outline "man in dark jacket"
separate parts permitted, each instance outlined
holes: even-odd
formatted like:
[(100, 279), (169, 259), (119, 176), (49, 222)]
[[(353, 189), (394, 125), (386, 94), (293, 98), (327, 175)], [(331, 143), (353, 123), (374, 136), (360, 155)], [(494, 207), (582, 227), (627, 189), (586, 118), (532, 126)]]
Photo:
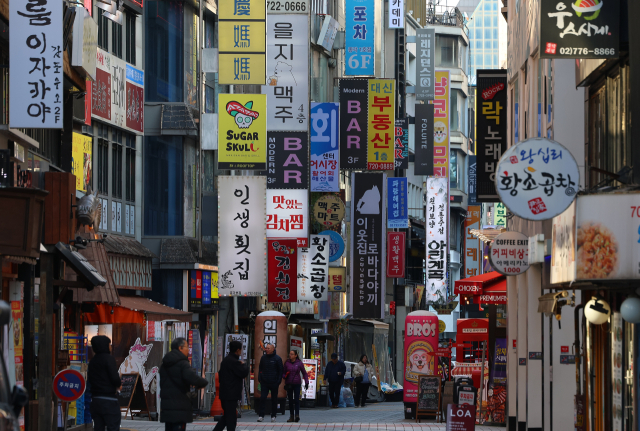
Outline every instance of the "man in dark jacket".
[(160, 370), (160, 389), (161, 405), (160, 422), (165, 422), (165, 431), (184, 431), (187, 423), (191, 423), (193, 420), (191, 400), (187, 395), (190, 390), (190, 386), (194, 386), (199, 389), (207, 386), (207, 380), (201, 377), (192, 369), (188, 359), (188, 346), (186, 338), (176, 338), (171, 345), (172, 350), (164, 356)]
[(89, 363), (88, 370), (88, 381), (92, 398), (90, 410), (94, 424), (94, 431), (115, 431), (119, 430), (121, 422), (121, 414), (117, 396), (117, 390), (121, 388), (121, 381), (116, 363), (114, 358), (111, 354), (111, 341), (106, 335), (92, 336), (91, 343), (94, 355)]
[(338, 408), (341, 389), (343, 385), (346, 371), (346, 367), (343, 361), (339, 361), (337, 353), (332, 353), (331, 360), (326, 366), (324, 378), (325, 382), (329, 381), (329, 393), (332, 404), (332, 408)]
[(232, 341), (228, 344), (230, 353), (223, 359), (219, 372), (219, 396), (224, 414), (217, 424), (213, 431), (222, 431), (226, 426), (228, 431), (235, 431), (237, 420), (236, 408), (242, 395), (243, 380), (249, 373), (249, 367), (240, 358), (242, 354), (242, 343), (239, 341)]
[(265, 408), (269, 391), (271, 394), (271, 414), (272, 422), (276, 422), (278, 391), (279, 387), (282, 382), (283, 370), (283, 361), (275, 352), (275, 347), (271, 344), (265, 344), (265, 353), (260, 360), (259, 369), (259, 375), (258, 379), (261, 385), (260, 412), (258, 422), (262, 422), (264, 419)]

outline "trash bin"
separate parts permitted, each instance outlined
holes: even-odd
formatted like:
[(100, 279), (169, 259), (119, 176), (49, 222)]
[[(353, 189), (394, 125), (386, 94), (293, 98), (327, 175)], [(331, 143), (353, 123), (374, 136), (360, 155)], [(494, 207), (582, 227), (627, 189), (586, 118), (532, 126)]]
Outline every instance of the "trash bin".
[(328, 385), (320, 385), (320, 390), (319, 395), (316, 400), (316, 406), (321, 407), (325, 407), (328, 405), (327, 402), (329, 389)]

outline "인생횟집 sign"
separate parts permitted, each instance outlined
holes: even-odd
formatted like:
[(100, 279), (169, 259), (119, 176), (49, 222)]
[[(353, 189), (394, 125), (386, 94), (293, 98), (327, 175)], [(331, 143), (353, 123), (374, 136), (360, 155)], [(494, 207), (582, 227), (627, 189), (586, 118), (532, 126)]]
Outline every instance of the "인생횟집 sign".
[(528, 256), (528, 237), (519, 232), (512, 231), (503, 233), (495, 238), (490, 247), (490, 258), (492, 267), (501, 274), (506, 275), (516, 275), (524, 273), (529, 269)]
[(219, 94), (218, 139), (219, 144), (218, 169), (266, 170), (267, 138), (266, 115), (266, 95), (252, 94)]

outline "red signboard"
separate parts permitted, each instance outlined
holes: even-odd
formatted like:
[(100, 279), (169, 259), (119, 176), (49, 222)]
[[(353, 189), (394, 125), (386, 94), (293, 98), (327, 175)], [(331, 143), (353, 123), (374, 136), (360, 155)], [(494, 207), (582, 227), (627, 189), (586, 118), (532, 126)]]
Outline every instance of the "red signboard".
[(143, 87), (142, 87), (126, 82), (127, 94), (126, 126), (142, 133), (144, 130), (144, 104)]
[(561, 353), (569, 353), (569, 346), (561, 346)]
[(454, 295), (460, 294), (465, 295), (469, 294), (476, 295), (482, 293), (482, 282), (466, 282), (463, 280), (458, 280), (454, 285)]
[(447, 411), (447, 418), (446, 431), (471, 431), (475, 430), (476, 409), (475, 406), (465, 405), (448, 404)]
[(481, 304), (502, 305), (507, 304), (507, 293), (486, 293), (474, 297), (474, 304)]
[(268, 239), (268, 302), (297, 302), (297, 239), (293, 238), (291, 239)]
[(387, 232), (387, 277), (394, 278), (405, 278), (405, 272), (406, 234), (403, 232)]
[(92, 114), (111, 121), (111, 75), (107, 72), (100, 69), (96, 69), (96, 80), (92, 83), (91, 96), (91, 102)]
[(196, 271), (196, 298), (201, 300), (202, 296), (202, 271)]

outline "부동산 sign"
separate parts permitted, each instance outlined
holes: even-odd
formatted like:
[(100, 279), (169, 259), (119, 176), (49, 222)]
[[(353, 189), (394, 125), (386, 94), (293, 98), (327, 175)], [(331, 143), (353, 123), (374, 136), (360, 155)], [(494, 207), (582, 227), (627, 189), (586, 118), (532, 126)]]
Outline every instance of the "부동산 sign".
[(219, 94), (219, 113), (218, 140), (219, 144), (218, 169), (266, 170), (267, 143), (266, 120), (266, 95), (252, 94)]
[(337, 192), (340, 188), (339, 155), (339, 105), (336, 103), (312, 103), (311, 108), (310, 149), (310, 160), (311, 192)]
[(490, 247), (490, 258), (492, 267), (501, 274), (506, 275), (516, 275), (521, 274), (527, 271), (529, 267), (528, 258), (528, 237), (519, 232), (510, 231), (500, 234), (493, 242)]
[(395, 119), (395, 80), (387, 79), (371, 79), (369, 83), (368, 108), (368, 135), (367, 170), (390, 170), (394, 169), (395, 163), (394, 159), (395, 147), (395, 132), (394, 127)]
[(346, 20), (345, 33), (345, 76), (361, 75), (370, 76), (374, 75), (375, 27), (376, 23), (375, 14), (375, 0), (346, 0), (346, 5), (345, 16)]

